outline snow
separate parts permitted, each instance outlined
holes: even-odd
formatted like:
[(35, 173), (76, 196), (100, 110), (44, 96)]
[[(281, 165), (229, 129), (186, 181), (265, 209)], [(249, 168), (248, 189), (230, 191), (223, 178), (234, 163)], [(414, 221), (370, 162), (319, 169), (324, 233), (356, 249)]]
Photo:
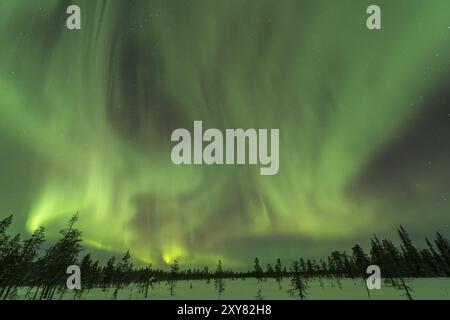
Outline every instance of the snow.
[[(282, 279), (281, 288), (274, 278), (259, 282), (255, 279), (225, 280), (225, 291), (222, 296), (222, 300), (232, 299), (237, 300), (255, 300), (258, 290), (262, 290), (261, 294), (265, 300), (277, 300), (296, 299), (288, 294), (290, 279)], [(368, 298), (365, 282), (361, 279), (340, 279), (341, 289), (336, 280), (324, 279), (320, 280), (316, 278), (308, 281), (308, 287), (307, 299), (312, 300), (318, 299), (331, 300), (364, 300)], [(214, 281), (198, 280), (176, 282), (175, 295), (170, 297), (169, 286), (163, 282), (155, 284), (153, 288), (149, 288), (147, 300), (164, 300), (168, 299), (185, 300), (214, 300), (219, 298), (214, 286)], [(407, 284), (412, 290), (413, 299), (424, 300), (431, 299), (450, 300), (450, 278), (416, 278), (407, 280)], [(371, 299), (406, 299), (403, 291), (383, 282), (380, 290), (370, 290)], [(115, 288), (108, 288), (104, 292), (101, 288), (83, 292), (80, 299), (98, 300), (112, 299)], [(116, 299), (123, 300), (131, 299), (136, 300), (144, 299), (144, 292), (139, 292), (139, 288), (133, 285), (119, 290)], [(26, 288), (19, 288), (17, 299), (25, 299)], [(75, 292), (67, 291), (62, 299), (73, 299)], [(322, 280), (323, 288), (320, 283)]]

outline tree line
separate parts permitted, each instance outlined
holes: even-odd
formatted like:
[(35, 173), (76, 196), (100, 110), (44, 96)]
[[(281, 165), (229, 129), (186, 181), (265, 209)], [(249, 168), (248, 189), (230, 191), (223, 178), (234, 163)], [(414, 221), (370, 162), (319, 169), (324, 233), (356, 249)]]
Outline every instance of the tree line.
[[(0, 221), (0, 299), (15, 299), (19, 288), (26, 288), (25, 297), (29, 299), (62, 299), (67, 291), (66, 282), (68, 276), (66, 270), (69, 265), (78, 265), (82, 272), (82, 289), (77, 291), (75, 297), (79, 297), (85, 292), (95, 288), (106, 290), (113, 289), (113, 299), (117, 297), (119, 290), (132, 284), (147, 298), (155, 283), (166, 283), (171, 295), (175, 292), (176, 282), (182, 280), (201, 280), (212, 281), (220, 299), (225, 289), (225, 279), (238, 279), (255, 278), (260, 282), (269, 278), (277, 280), (280, 289), (283, 278), (290, 278), (290, 293), (300, 299), (306, 299), (309, 278), (318, 278), (323, 287), (322, 279), (331, 279), (340, 287), (340, 278), (360, 278), (365, 282), (367, 266), (377, 265), (381, 268), (383, 278), (394, 286), (404, 290), (407, 297), (412, 298), (406, 279), (413, 277), (450, 277), (450, 242), (437, 232), (434, 240), (425, 239), (426, 247), (419, 249), (414, 246), (406, 230), (401, 226), (397, 229), (401, 244), (397, 247), (390, 239), (379, 240), (375, 234), (371, 239), (369, 252), (365, 252), (361, 246), (357, 244), (349, 251), (334, 251), (325, 259), (318, 260), (300, 258), (288, 266), (284, 266), (279, 258), (272, 264), (261, 265), (259, 259), (255, 257), (253, 269), (245, 272), (238, 272), (224, 269), (221, 260), (213, 271), (207, 267), (182, 269), (175, 260), (168, 271), (149, 266), (137, 267), (132, 263), (130, 252), (126, 251), (121, 258), (111, 257), (103, 266), (98, 260), (94, 260), (89, 253), (82, 255), (82, 232), (75, 226), (79, 216), (75, 214), (60, 232), (60, 238), (45, 250), (41, 249), (45, 239), (45, 228), (36, 229), (28, 239), (22, 240), (20, 234), (10, 235), (6, 232), (13, 222), (13, 215)], [(255, 298), (262, 298), (261, 289)]]

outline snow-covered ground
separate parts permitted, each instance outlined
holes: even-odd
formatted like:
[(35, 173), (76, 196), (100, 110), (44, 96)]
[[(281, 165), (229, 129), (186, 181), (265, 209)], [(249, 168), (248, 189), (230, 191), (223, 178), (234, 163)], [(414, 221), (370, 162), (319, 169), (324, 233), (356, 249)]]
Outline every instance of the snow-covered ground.
[[(281, 283), (281, 289), (275, 280), (271, 279), (259, 282), (255, 279), (226, 280), (224, 293), (220, 299), (235, 299), (239, 300), (250, 299), (256, 299), (259, 289), (263, 299), (295, 299), (288, 293), (290, 283), (288, 279), (284, 279)], [(336, 280), (322, 279), (323, 288), (319, 279), (313, 279), (308, 282), (308, 293), (307, 298), (311, 300), (318, 299), (336, 300), (359, 299), (368, 299), (367, 291), (361, 279), (340, 279), (341, 289)], [(193, 281), (178, 281), (174, 290), (174, 296), (170, 295), (169, 287), (164, 283), (155, 284), (153, 288), (149, 288), (148, 299), (154, 300), (167, 299), (190, 300), (209, 300), (218, 299), (218, 295), (215, 289), (213, 281), (195, 280)], [(450, 300), (450, 278), (417, 278), (408, 280), (408, 285), (412, 290), (413, 299), (437, 299)], [(386, 284), (382, 283), (381, 290), (370, 290), (371, 299), (406, 299), (403, 291)], [(100, 289), (94, 289), (82, 294), (81, 299), (113, 299), (115, 288), (111, 288), (104, 291)], [(117, 291), (117, 299), (144, 299), (144, 294), (134, 285)], [(62, 299), (73, 299), (74, 292), (67, 292)], [(25, 288), (18, 291), (18, 299), (24, 299)]]

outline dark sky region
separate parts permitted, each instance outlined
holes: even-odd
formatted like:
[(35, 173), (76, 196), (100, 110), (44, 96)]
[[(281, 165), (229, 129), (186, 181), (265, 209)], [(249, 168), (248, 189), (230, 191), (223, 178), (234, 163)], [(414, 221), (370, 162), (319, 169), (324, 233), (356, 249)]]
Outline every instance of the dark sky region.
[[(136, 260), (161, 266), (176, 259), (183, 265), (214, 265), (221, 258), (227, 267), (247, 267), (257, 255), (265, 263), (278, 257), (286, 261), (300, 257), (320, 257), (335, 249), (349, 249), (356, 241), (366, 246), (371, 235), (394, 236), (397, 225), (403, 224), (417, 242), (437, 230), (449, 237), (450, 209), (450, 2), (446, 0), (419, 1), (413, 0), (381, 1), (342, 0), (336, 1), (273, 0), (181, 1), (172, 0), (118, 1), (0, 0), (0, 217), (15, 214), (14, 231), (27, 233), (44, 224), (51, 242), (73, 213), (79, 212), (85, 247), (105, 255), (120, 254), (129, 248)], [(170, 133), (177, 128), (192, 128), (194, 119), (211, 128), (280, 128), (280, 170), (277, 176), (261, 176), (256, 166), (173, 166), (170, 157)], [(79, 4), (82, 11), (82, 31), (69, 31), (64, 27), (68, 5)], [(366, 8), (373, 3), (382, 8), (382, 31), (369, 31), (366, 27)]]

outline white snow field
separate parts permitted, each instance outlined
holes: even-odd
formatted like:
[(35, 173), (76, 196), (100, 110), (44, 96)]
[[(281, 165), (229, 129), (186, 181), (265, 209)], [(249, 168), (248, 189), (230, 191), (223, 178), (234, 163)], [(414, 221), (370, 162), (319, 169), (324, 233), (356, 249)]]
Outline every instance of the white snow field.
[[(222, 300), (232, 299), (237, 300), (255, 300), (259, 290), (261, 289), (261, 296), (266, 300), (277, 300), (296, 299), (288, 293), (290, 283), (288, 279), (283, 279), (280, 287), (277, 281), (273, 279), (269, 279), (259, 282), (255, 279), (249, 279), (225, 280), (225, 292), (221, 295)], [(324, 279), (320, 280), (316, 278), (308, 281), (308, 287), (307, 300), (314, 300), (320, 299), (327, 300), (367, 300), (368, 296), (363, 279), (341, 279), (339, 285), (336, 280)], [(148, 292), (148, 300), (174, 299), (179, 300), (215, 300), (219, 299), (212, 280), (208, 283), (204, 280), (195, 280), (191, 281), (177, 281), (173, 296), (170, 295), (169, 286), (163, 282), (154, 285)], [(407, 280), (407, 284), (412, 290), (411, 294), (414, 299), (421, 300), (433, 299), (442, 300), (450, 300), (450, 278), (416, 278)], [(383, 282), (380, 290), (370, 290), (371, 299), (403, 300), (407, 299), (403, 291)], [(78, 299), (97, 300), (113, 299), (115, 288), (109, 288), (105, 290), (99, 288), (83, 292)], [(144, 295), (136, 285), (118, 290), (116, 300), (138, 300), (145, 299)], [(25, 299), (26, 288), (21, 288), (18, 292), (16, 299)], [(68, 291), (64, 294), (63, 299), (74, 299), (75, 291)], [(60, 295), (56, 294), (58, 300)]]

